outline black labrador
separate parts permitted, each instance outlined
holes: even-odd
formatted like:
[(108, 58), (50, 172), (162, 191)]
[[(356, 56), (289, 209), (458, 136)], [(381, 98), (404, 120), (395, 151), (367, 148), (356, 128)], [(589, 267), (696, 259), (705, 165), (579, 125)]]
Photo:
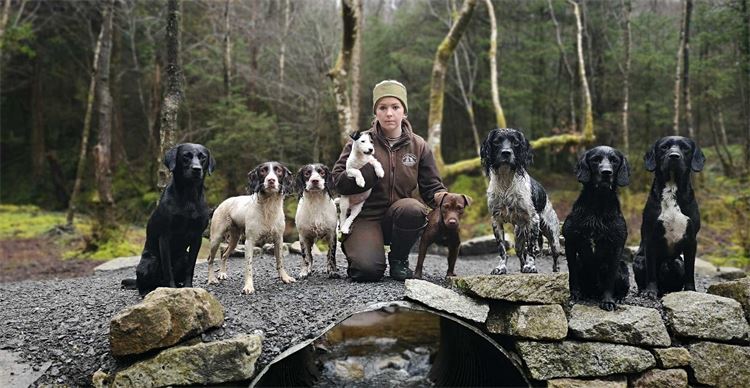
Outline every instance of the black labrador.
[(644, 156), (645, 168), (655, 175), (650, 193), (644, 209), (641, 230), (641, 243), (633, 264), (635, 278), (640, 292), (651, 298), (655, 298), (665, 293), (686, 290), (695, 290), (694, 267), (697, 245), (696, 237), (700, 227), (700, 213), (691, 182), (691, 173), (702, 171), (706, 158), (693, 139), (677, 136), (660, 138)]
[(621, 211), (617, 191), (617, 186), (625, 186), (629, 184), (629, 167), (626, 157), (619, 151), (607, 146), (599, 146), (585, 152), (581, 157), (576, 168), (577, 179), (583, 184), (583, 188), (570, 213), (564, 222), (563, 229), (569, 272), (569, 282), (571, 293), (574, 299), (584, 296), (600, 299), (600, 308), (610, 311), (616, 307), (615, 300), (621, 300), (627, 295), (629, 287), (629, 274), (627, 266), (621, 257), (627, 237), (627, 226)]
[(204, 180), (206, 175), (213, 173), (215, 162), (207, 148), (200, 144), (182, 143), (165, 152), (164, 163), (172, 173), (172, 178), (162, 194), (157, 207), (150, 217), (147, 225), (146, 240), (140, 261), (136, 269), (136, 279), (124, 279), (121, 284), (126, 288), (137, 288), (142, 297), (158, 287), (192, 287), (192, 283), (196, 259), (202, 243), (202, 234), (208, 225), (209, 211), (204, 194)]

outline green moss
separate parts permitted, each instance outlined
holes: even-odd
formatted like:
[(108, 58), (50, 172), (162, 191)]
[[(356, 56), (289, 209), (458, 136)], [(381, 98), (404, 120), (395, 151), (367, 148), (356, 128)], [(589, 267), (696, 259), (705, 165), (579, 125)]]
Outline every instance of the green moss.
[[(0, 204), (0, 239), (19, 238), (30, 238), (39, 237), (52, 230), (57, 226), (65, 224), (66, 220), (66, 214), (62, 212), (53, 212), (45, 211), (34, 205), (22, 205)], [(78, 217), (74, 220), (74, 224), (77, 230), (91, 230), (91, 225), (88, 220)]]

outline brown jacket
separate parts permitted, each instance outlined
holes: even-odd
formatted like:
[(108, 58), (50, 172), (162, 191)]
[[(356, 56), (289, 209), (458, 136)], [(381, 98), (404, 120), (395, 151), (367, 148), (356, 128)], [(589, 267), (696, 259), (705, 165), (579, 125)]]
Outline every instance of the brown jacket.
[(425, 140), (421, 136), (414, 134), (408, 121), (404, 120), (402, 124), (402, 135), (391, 148), (378, 123), (365, 132), (374, 133), (375, 157), (382, 164), (385, 174), (383, 178), (377, 178), (373, 167), (369, 164), (361, 169), (365, 182), (365, 188), (357, 186), (353, 178), (347, 176), (345, 172), (347, 160), (351, 150), (352, 144), (351, 139), (346, 145), (332, 171), (333, 178), (338, 192), (345, 195), (357, 194), (372, 188), (372, 192), (364, 204), (362, 211), (359, 216), (368, 219), (380, 219), (391, 205), (399, 199), (412, 197), (414, 190), (418, 188), (423, 201), (430, 206), (434, 207), (433, 197), (436, 192), (447, 191), (441, 180), (433, 155)]

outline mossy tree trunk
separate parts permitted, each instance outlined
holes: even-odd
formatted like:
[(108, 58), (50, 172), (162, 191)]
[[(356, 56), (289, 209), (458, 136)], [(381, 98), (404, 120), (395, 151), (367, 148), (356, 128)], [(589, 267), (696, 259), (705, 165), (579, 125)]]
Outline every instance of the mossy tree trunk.
[(445, 78), (448, 66), (448, 62), (453, 54), (458, 43), (470, 21), (473, 11), (476, 6), (476, 0), (465, 0), (459, 13), (449, 32), (438, 47), (433, 64), (432, 75), (430, 86), (430, 107), (428, 119), (428, 143), (433, 153), (438, 168), (442, 170), (444, 166), (441, 150), (442, 117), (443, 111), (445, 88)]
[(353, 5), (355, 17), (355, 33), (350, 65), (351, 69), (351, 113), (353, 129), (358, 129), (360, 124), (361, 80), (362, 40), (364, 23), (363, 12), (363, 0), (357, 0)]
[(682, 93), (685, 106), (685, 121), (687, 128), (689, 137), (695, 139), (696, 135), (692, 120), (692, 112), (690, 90), (689, 63), (689, 57), (690, 21), (692, 12), (693, 4), (692, 0), (685, 0), (685, 7), (683, 25), (684, 30), (682, 48), (683, 61), (682, 78)]
[(678, 44), (678, 48), (676, 56), (676, 67), (674, 81), (673, 107), (674, 111), (673, 118), (673, 135), (679, 135), (680, 113), (680, 99), (682, 86), (682, 73), (684, 44), (685, 28), (684, 19), (685, 21), (686, 6), (686, 2), (683, 2), (683, 8), (680, 26), (680, 39)]
[(498, 81), (497, 64), (497, 26), (494, 8), (491, 0), (484, 0), (487, 7), (491, 30), (490, 35), (490, 46), (489, 50), (490, 70), (491, 92), (493, 107), (495, 112), (496, 124), (499, 128), (506, 128), (506, 121), (502, 107), (500, 102)]
[(178, 127), (178, 113), (184, 98), (181, 67), (179, 62), (180, 44), (180, 28), (181, 10), (180, 3), (176, 0), (168, 0), (166, 39), (167, 52), (166, 67), (166, 93), (163, 99), (160, 122), (160, 152), (157, 159), (158, 169), (158, 181), (157, 185), (160, 191), (164, 189), (170, 180), (170, 172), (162, 162), (165, 152), (175, 145), (176, 134)]
[(586, 73), (583, 51), (583, 29), (581, 19), (581, 15), (579, 6), (577, 2), (573, 0), (568, 0), (573, 7), (577, 28), (577, 48), (579, 75), (581, 82), (581, 92), (584, 98), (583, 121), (582, 139), (583, 143), (592, 143), (595, 139), (593, 128), (593, 117), (591, 96)]
[[(354, 131), (354, 126), (352, 114), (352, 101), (349, 95), (349, 77), (352, 65), (352, 54), (357, 37), (358, 31), (356, 27), (358, 24), (357, 18), (362, 15), (355, 9), (361, 9), (360, 0), (342, 0), (342, 19), (343, 23), (342, 44), (338, 58), (333, 68), (329, 71), (328, 76), (332, 80), (339, 126), (340, 140), (342, 145), (346, 143), (349, 134)], [(356, 66), (360, 66), (357, 62)]]

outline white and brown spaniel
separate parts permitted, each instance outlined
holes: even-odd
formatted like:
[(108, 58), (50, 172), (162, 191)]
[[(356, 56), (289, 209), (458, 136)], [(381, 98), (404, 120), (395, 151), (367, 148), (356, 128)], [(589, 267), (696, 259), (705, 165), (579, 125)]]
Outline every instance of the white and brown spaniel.
[(303, 265), (299, 275), (300, 278), (306, 278), (312, 271), (312, 264), (313, 260), (312, 247), (318, 240), (325, 239), (328, 245), (327, 264), (327, 274), (333, 278), (338, 277), (335, 254), (337, 242), (336, 236), (337, 218), (336, 207), (332, 198), (333, 180), (328, 167), (322, 164), (306, 164), (299, 169), (295, 183), (299, 199), (295, 220), (299, 235), (303, 259)]

